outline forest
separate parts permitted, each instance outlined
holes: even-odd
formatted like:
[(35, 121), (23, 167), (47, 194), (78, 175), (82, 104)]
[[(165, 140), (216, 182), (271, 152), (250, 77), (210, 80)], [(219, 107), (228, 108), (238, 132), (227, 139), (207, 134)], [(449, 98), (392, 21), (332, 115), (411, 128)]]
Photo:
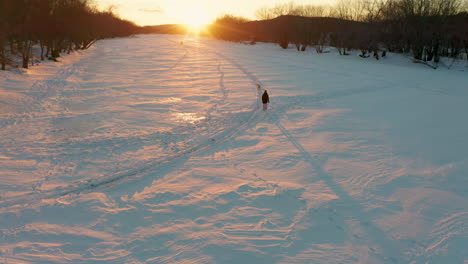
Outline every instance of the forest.
[[(258, 41), (277, 43), (285, 49), (292, 45), (299, 51), (305, 51), (309, 48), (314, 48), (317, 53), (323, 53), (325, 45), (336, 47), (341, 55), (348, 55), (350, 50), (359, 50), (361, 57), (378, 59), (390, 52), (411, 54), (415, 62), (427, 63), (431, 62), (437, 65), (441, 57), (459, 58), (466, 59), (468, 52), (468, 0), (339, 0), (334, 6), (300, 5), (293, 2), (260, 8), (255, 13), (257, 20), (226, 14), (216, 19), (204, 35), (223, 40), (254, 44)], [(40, 47), (40, 60), (56, 60), (61, 53), (88, 48), (99, 39), (152, 33), (171, 34), (184, 34), (188, 31), (181, 25), (165, 25), (141, 27), (130, 21), (120, 18), (112, 9), (100, 10), (89, 0), (0, 0), (0, 69), (5, 70), (7, 65), (15, 65), (13, 58), (20, 58), (22, 68), (28, 68), (31, 63), (33, 46)]]
[(468, 14), (466, 1), (458, 0), (341, 0), (334, 6), (297, 5), (293, 3), (281, 4), (271, 7), (265, 7), (257, 10), (256, 17), (260, 20), (250, 21), (246, 18), (227, 15), (218, 18), (210, 27), (210, 34), (218, 39), (255, 44), (257, 41), (278, 43), (281, 47), (286, 48), (291, 44), (295, 46), (298, 51), (304, 51), (309, 47), (314, 47), (318, 53), (322, 53), (324, 45), (336, 47), (341, 55), (348, 55), (349, 50), (360, 50), (360, 56), (364, 58), (372, 57), (378, 59), (386, 55), (387, 51), (411, 54), (415, 62), (427, 63), (431, 61), (437, 64), (442, 56), (454, 58), (465, 58), (468, 53)]
[(63, 51), (69, 53), (75, 50), (88, 48), (98, 39), (127, 36), (137, 33), (140, 27), (129, 21), (119, 18), (111, 9), (103, 11), (100, 10), (88, 0), (0, 0), (0, 61), (1, 69), (5, 70), (7, 65), (14, 64), (12, 57), (21, 56), (21, 64), (23, 68), (29, 68), (33, 46), (40, 46), (40, 59), (56, 60)]

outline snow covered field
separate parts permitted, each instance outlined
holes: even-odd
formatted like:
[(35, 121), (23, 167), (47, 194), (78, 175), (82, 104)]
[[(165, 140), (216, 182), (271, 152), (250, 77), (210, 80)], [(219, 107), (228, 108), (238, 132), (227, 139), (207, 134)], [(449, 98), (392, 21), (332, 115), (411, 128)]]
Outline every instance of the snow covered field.
[[(60, 64), (49, 62), (22, 73), (0, 71), (0, 263), (268, 263), (468, 264), (468, 258), (468, 74), (463, 65), (433, 70), (423, 65), (410, 63), (404, 56), (392, 54), (379, 61), (351, 56), (338, 56), (335, 51), (325, 54), (284, 50), (273, 44), (244, 45), (211, 40), (162, 35), (146, 35), (131, 38), (100, 41), (89, 50), (62, 57)], [(261, 111), (256, 83), (270, 91), (272, 104), (267, 112)]]

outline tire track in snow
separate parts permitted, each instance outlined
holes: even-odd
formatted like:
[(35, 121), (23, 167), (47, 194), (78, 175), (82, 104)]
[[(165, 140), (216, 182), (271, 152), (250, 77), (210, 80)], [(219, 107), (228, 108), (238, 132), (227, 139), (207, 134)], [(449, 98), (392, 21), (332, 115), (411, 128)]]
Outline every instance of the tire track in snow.
[[(118, 172), (110, 176), (97, 179), (91, 179), (84, 181), (71, 183), (66, 187), (59, 187), (49, 191), (40, 193), (31, 193), (26, 195), (11, 197), (7, 200), (0, 201), (0, 205), (5, 208), (20, 204), (27, 206), (38, 202), (45, 199), (53, 199), (65, 196), (89, 192), (98, 189), (115, 186), (122, 181), (132, 178), (149, 170), (158, 168), (158, 167), (172, 163), (187, 157), (189, 155), (196, 155), (208, 150), (213, 146), (219, 143), (225, 142), (231, 139), (240, 132), (252, 126), (262, 120), (261, 117), (265, 117), (260, 109), (258, 101), (258, 97), (253, 104), (249, 107), (251, 110), (247, 119), (245, 122), (240, 121), (238, 124), (232, 124), (229, 128), (222, 130), (203, 139), (198, 139), (198, 144), (181, 151), (175, 155), (169, 158), (161, 160), (153, 159), (147, 161), (142, 164), (134, 164), (139, 168), (133, 168)], [(258, 78), (239, 63), (221, 54), (213, 52), (237, 68), (248, 77), (257, 89), (257, 84), (261, 84)], [(224, 74), (221, 74), (220, 84), (224, 87)]]
[[(109, 139), (108, 138), (89, 140), (82, 140), (75, 142), (66, 143), (67, 147), (74, 149), (80, 149), (87, 150), (92, 147), (109, 148), (109, 152), (113, 152), (116, 148), (124, 148), (130, 146), (141, 146), (153, 143), (154, 144), (157, 140), (161, 140), (160, 137), (165, 133), (157, 132), (144, 135), (128, 135), (124, 137), (120, 137)], [(223, 102), (227, 100), (228, 93), (224, 83), (224, 73), (221, 68), (221, 62), (218, 63), (217, 70), (219, 71), (220, 77), (219, 81), (220, 89), (223, 95), (220, 101), (216, 103), (206, 111), (207, 118), (203, 119), (188, 127), (184, 125), (174, 127), (171, 131), (179, 131), (196, 129), (205, 125), (209, 125), (209, 121), (211, 120), (211, 113), (215, 111)], [(57, 146), (55, 142), (52, 146)], [(174, 141), (170, 140), (168, 141), (172, 143)], [(186, 141), (182, 141), (179, 143), (183, 143)], [(59, 146), (64, 147), (64, 144)], [(177, 139), (177, 136), (173, 137)]]
[[(52, 108), (52, 104), (58, 102), (59, 95), (57, 89), (62, 88), (66, 85), (66, 79), (73, 73), (72, 66), (67, 66), (59, 71), (58, 73), (48, 79), (34, 82), (28, 91), (28, 93), (25, 97), (18, 99), (15, 103), (15, 108), (17, 109), (18, 113), (10, 115), (8, 119), (4, 120), (0, 123), (0, 127), (3, 127), (11, 125), (17, 125), (23, 123), (32, 118), (39, 113), (44, 112), (48, 109)], [(49, 97), (54, 97), (58, 97), (54, 100)]]
[(228, 57), (223, 54), (216, 51), (210, 51), (225, 60), (240, 70), (245, 75), (249, 78), (254, 86), (257, 87), (257, 85), (261, 85), (259, 86), (263, 87), (263, 84), (254, 74), (249, 71), (242, 65), (233, 59)]
[[(255, 86), (260, 85), (263, 87), (263, 84), (257, 76), (246, 69), (243, 65), (239, 63), (235, 60), (219, 52), (214, 50), (203, 43), (200, 44), (204, 46), (202, 48), (201, 46), (197, 47), (185, 44), (182, 45), (190, 47), (192, 48), (203, 49), (207, 52), (213, 53), (217, 55), (219, 57), (226, 61), (240, 70), (243, 74), (247, 76)], [(173, 40), (166, 39), (166, 40), (175, 44), (178, 43), (175, 41), (171, 41)]]
[[(333, 180), (331, 176), (322, 169), (327, 161), (328, 159), (324, 155), (313, 157), (291, 134), (286, 128), (279, 123), (279, 117), (277, 113), (273, 112), (271, 116), (271, 119), (273, 123), (299, 152), (302, 156), (304, 161), (308, 162), (317, 173), (316, 178), (326, 183), (330, 188), (339, 198), (342, 202), (342, 208), (351, 208), (351, 210), (346, 210), (346, 212), (359, 222), (368, 235), (373, 244), (378, 245), (383, 253), (384, 251), (383, 262), (386, 263), (406, 263), (399, 259), (402, 254), (402, 250), (389, 240), (384, 232), (372, 222), (371, 218), (360, 204), (356, 201), (338, 184)], [(369, 252), (374, 252), (374, 249), (369, 248)], [(375, 255), (378, 257), (383, 258), (381, 256)]]
[(219, 63), (218, 66), (218, 71), (220, 74), (220, 76), (219, 85), (221, 89), (223, 94), (223, 98), (226, 99), (228, 94), (227, 91), (227, 90), (224, 83), (224, 75), (225, 75), (224, 71), (222, 71), (221, 67), (221, 63)]
[(228, 93), (224, 83), (224, 78), (225, 74), (221, 67), (221, 62), (218, 62), (218, 64), (217, 69), (220, 76), (219, 79), (219, 86), (222, 93), (222, 98), (219, 103), (216, 103), (206, 111), (207, 118), (205, 119), (210, 120), (211, 118), (211, 113), (218, 109), (218, 105), (221, 103), (226, 101), (228, 97)]
[[(53, 106), (59, 104), (61, 98), (61, 91), (67, 84), (67, 80), (76, 73), (79, 66), (89, 62), (92, 58), (90, 53), (82, 53), (77, 56), (83, 57), (78, 61), (70, 64), (61, 69), (51, 77), (49, 77), (44, 80), (35, 81), (28, 90), (27, 96), (16, 101), (17, 108), (19, 108), (19, 113), (10, 115), (4, 120), (0, 120), (0, 128), (6, 127), (10, 125), (15, 125), (23, 123), (30, 119), (35, 117), (38, 113), (42, 113), (53, 108)], [(62, 112), (67, 111), (66, 106), (61, 109)]]
[[(100, 147), (107, 146), (118, 146), (118, 148), (122, 148), (122, 146), (135, 146), (135, 144), (140, 144), (142, 145), (153, 142), (159, 138), (161, 133), (159, 132), (145, 135), (137, 135), (124, 137), (120, 137), (111, 139), (90, 140), (74, 142), (68, 144), (69, 148), (71, 144), (76, 145), (72, 148), (75, 149), (79, 147), (83, 149), (88, 149), (89, 146), (94, 146), (99, 145)], [(160, 72), (163, 73), (171, 71), (178, 67), (188, 56), (188, 50), (184, 46), (184, 54), (177, 59), (175, 63)], [(100, 48), (98, 54), (91, 57), (94, 59), (99, 56), (105, 56)], [(79, 65), (84, 66), (83, 60), (79, 62), (75, 63), (75, 66)], [(77, 72), (76, 68), (72, 64), (71, 70), (74, 71), (71, 73)], [(174, 127), (174, 130), (178, 130), (182, 127)], [(111, 147), (111, 151), (115, 148)], [(78, 86), (81, 84), (77, 84)]]
[[(162, 71), (159, 72), (161, 73), (168, 72), (173, 70), (179, 66), (188, 56), (189, 51), (188, 51), (186, 47), (184, 45), (184, 55), (181, 56), (173, 65)], [(167, 41), (172, 42), (174, 42), (167, 39), (165, 39)]]

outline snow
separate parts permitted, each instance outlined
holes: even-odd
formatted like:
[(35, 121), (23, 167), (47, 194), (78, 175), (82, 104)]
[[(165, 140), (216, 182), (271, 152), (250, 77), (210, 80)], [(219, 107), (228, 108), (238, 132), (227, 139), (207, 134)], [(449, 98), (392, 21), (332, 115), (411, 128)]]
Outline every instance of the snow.
[[(201, 38), (163, 35), (143, 35), (133, 38), (101, 40), (90, 49), (64, 56), (59, 63), (47, 62), (23, 72), (0, 72), (0, 263), (381, 263), (468, 263), (468, 183), (466, 175), (468, 171), (467, 74), (463, 63), (434, 70), (424, 65), (411, 63), (404, 56), (393, 54), (379, 61), (351, 56), (340, 56), (332, 49), (326, 54), (281, 49), (278, 45), (260, 43), (252, 46)], [(268, 111), (261, 111), (257, 84), (268, 90), (272, 102)]]

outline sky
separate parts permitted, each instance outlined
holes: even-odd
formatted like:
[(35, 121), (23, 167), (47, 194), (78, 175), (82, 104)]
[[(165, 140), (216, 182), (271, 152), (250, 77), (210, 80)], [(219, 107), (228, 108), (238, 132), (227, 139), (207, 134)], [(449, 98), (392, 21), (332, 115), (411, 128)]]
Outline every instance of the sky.
[[(130, 20), (141, 26), (148, 25), (171, 24), (204, 24), (209, 23), (219, 16), (225, 14), (231, 14), (246, 17), (251, 19), (255, 19), (254, 13), (258, 9), (264, 6), (273, 6), (277, 4), (291, 2), (291, 0), (94, 0), (102, 8), (113, 6), (115, 10), (122, 18)], [(320, 4), (322, 5), (333, 4), (336, 0), (295, 0), (294, 3), (301, 4)]]

